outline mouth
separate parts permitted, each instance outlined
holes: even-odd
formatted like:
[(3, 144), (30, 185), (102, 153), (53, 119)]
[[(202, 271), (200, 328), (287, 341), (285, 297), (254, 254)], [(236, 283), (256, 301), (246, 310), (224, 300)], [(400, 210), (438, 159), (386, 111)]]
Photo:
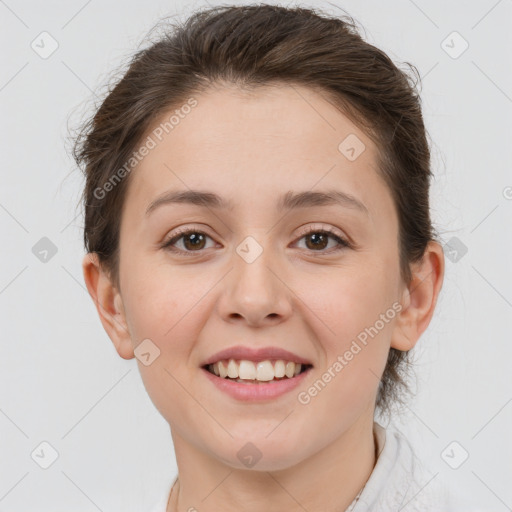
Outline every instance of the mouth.
[(237, 345), (222, 350), (212, 355), (201, 363), (200, 367), (207, 380), (223, 393), (238, 401), (253, 402), (261, 403), (267, 401), (289, 396), (292, 390), (303, 384), (314, 366), (311, 361), (302, 356), (277, 346), (270, 346), (257, 348), (243, 345)]
[(309, 371), (314, 365), (279, 359), (268, 359), (256, 362), (251, 360), (237, 359), (229, 358), (231, 359), (222, 359), (213, 363), (203, 365), (202, 368), (214, 376), (225, 380), (244, 384), (263, 385), (267, 385), (272, 382), (289, 381)]

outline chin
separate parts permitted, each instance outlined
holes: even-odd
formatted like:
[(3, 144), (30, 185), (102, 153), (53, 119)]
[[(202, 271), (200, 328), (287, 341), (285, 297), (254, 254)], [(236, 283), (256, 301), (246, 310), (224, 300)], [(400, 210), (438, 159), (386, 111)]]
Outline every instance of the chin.
[(221, 453), (218, 452), (219, 447), (218, 445), (210, 452), (226, 465), (234, 469), (245, 469), (253, 471), (277, 471), (284, 470), (296, 465), (305, 458), (305, 454), (299, 453), (297, 447), (301, 443), (290, 443), (290, 439), (285, 445), (280, 439), (275, 442), (271, 442), (267, 439), (258, 440), (253, 438), (252, 440), (242, 441), (238, 438), (235, 440), (230, 440), (225, 452)]

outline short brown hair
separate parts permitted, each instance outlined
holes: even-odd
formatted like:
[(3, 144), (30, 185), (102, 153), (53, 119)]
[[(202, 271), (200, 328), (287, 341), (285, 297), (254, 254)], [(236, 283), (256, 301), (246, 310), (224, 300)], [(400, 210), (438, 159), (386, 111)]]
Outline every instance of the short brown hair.
[[(262, 4), (249, 6), (221, 6), (198, 10), (183, 23), (173, 24), (161, 38), (133, 56), (125, 73), (108, 94), (93, 116), (81, 128), (73, 148), (73, 156), (84, 172), (86, 181), (81, 200), (85, 209), (84, 244), (87, 251), (97, 253), (101, 263), (119, 289), (119, 240), (120, 216), (130, 174), (101, 199), (95, 194), (128, 159), (154, 121), (166, 111), (183, 103), (192, 95), (207, 90), (214, 84), (228, 83), (247, 89), (268, 85), (295, 84), (312, 88), (326, 97), (370, 137), (379, 149), (378, 170), (390, 189), (399, 218), (399, 250), (401, 277), (408, 284), (412, 278), (410, 264), (421, 260), (428, 242), (435, 239), (429, 211), (430, 152), (416, 85), (407, 73), (399, 69), (383, 51), (364, 41), (350, 16), (331, 16), (309, 8), (290, 8)], [(391, 404), (401, 400), (401, 391), (408, 391), (405, 375), (408, 363), (408, 353), (391, 348), (379, 388), (376, 405), (385, 413)], [(420, 81), (419, 74), (414, 66), (407, 63)]]

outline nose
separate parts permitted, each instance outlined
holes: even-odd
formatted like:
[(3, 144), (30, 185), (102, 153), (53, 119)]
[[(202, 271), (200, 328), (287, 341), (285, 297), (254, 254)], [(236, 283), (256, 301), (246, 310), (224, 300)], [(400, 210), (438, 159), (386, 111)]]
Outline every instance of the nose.
[(269, 250), (265, 249), (255, 260), (246, 259), (234, 250), (232, 261), (233, 269), (228, 274), (223, 282), (223, 289), (217, 304), (218, 312), (224, 320), (231, 323), (236, 322), (245, 323), (249, 326), (254, 327), (279, 324), (289, 318), (292, 312), (292, 292), (286, 283), (285, 273), (276, 262)]

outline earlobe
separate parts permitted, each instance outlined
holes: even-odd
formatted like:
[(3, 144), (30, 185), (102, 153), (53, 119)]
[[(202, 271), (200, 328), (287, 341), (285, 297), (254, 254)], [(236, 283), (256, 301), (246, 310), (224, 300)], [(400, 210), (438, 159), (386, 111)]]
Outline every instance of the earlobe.
[(407, 351), (413, 348), (431, 321), (442, 285), (444, 276), (444, 255), (442, 247), (439, 243), (431, 241), (426, 248), (423, 259), (412, 267), (412, 279), (403, 293), (401, 304), (402, 309), (398, 317), (392, 337), (391, 347), (403, 351)]
[(134, 350), (127, 324), (121, 295), (112, 283), (109, 277), (101, 267), (97, 253), (87, 253), (84, 258), (82, 264), (84, 280), (90, 295), (94, 303), (102, 324), (109, 337), (113, 343), (116, 350), (121, 357), (125, 359), (132, 359), (134, 356)]

